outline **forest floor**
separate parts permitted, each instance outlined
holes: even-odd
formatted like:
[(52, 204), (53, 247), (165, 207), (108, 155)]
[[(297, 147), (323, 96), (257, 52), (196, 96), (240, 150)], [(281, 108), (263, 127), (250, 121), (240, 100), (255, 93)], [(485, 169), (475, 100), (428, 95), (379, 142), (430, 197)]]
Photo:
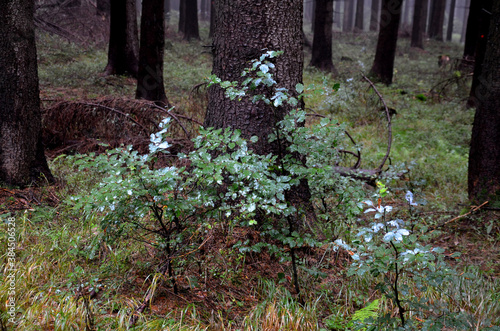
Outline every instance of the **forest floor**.
[[(22, 309), (18, 330), (66, 330), (87, 327), (97, 330), (127, 330), (132, 311), (140, 316), (135, 330), (174, 329), (247, 330), (287, 330), (338, 329), (329, 320), (345, 326), (355, 312), (379, 297), (372, 280), (347, 278), (346, 273), (351, 260), (350, 252), (342, 250), (335, 253), (324, 246), (299, 250), (298, 255), (303, 264), (320, 266), (321, 277), (301, 272), (302, 297), (295, 297), (290, 271), (291, 265), (266, 252), (241, 254), (233, 245), (239, 240), (259, 241), (259, 232), (251, 228), (214, 226), (199, 249), (197, 258), (187, 264), (177, 282), (177, 294), (168, 281), (156, 283), (156, 268), (162, 263), (160, 255), (151, 246), (125, 237), (121, 243), (101, 243), (98, 216), (86, 217), (71, 208), (68, 197), (86, 192), (100, 179), (78, 172), (62, 155), (101, 151), (101, 141), (117, 146), (123, 143), (146, 148), (150, 133), (162, 114), (146, 104), (133, 101), (135, 80), (125, 77), (106, 77), (101, 74), (106, 64), (106, 49), (66, 42), (40, 32), (38, 36), (39, 69), (41, 96), (44, 113), (44, 130), (50, 166), (58, 182), (53, 186), (24, 188), (0, 187), (0, 217), (14, 216), (18, 222), (19, 257), (23, 272), (18, 284), (18, 304)], [(389, 188), (394, 194), (389, 201), (395, 206), (404, 206), (404, 192), (411, 189), (422, 204), (419, 215), (437, 234), (432, 240), (432, 245), (444, 248), (447, 262), (461, 272), (470, 271), (479, 287), (472, 289), (468, 300), (451, 304), (455, 309), (466, 311), (475, 316), (478, 329), (500, 326), (500, 244), (500, 211), (470, 206), (466, 194), (468, 145), (474, 111), (463, 106), (470, 82), (469, 73), (457, 73), (453, 63), (460, 58), (461, 46), (453, 43), (427, 42), (425, 51), (410, 49), (408, 39), (401, 39), (398, 46), (394, 84), (389, 87), (376, 85), (386, 101), (396, 111), (393, 127), (393, 146), (390, 161), (394, 168), (409, 171), (404, 178), (391, 180)], [(374, 54), (375, 35), (337, 34), (335, 38), (334, 61), (340, 74), (333, 78), (307, 66), (311, 51), (306, 49), (304, 83), (323, 87), (341, 83), (336, 96), (312, 95), (305, 100), (307, 109), (343, 122), (365, 153), (364, 167), (376, 165), (385, 151), (386, 129), (377, 107), (378, 101), (361, 74), (368, 71)], [(171, 134), (178, 153), (189, 151), (199, 123), (203, 121), (206, 98), (203, 82), (210, 73), (211, 57), (204, 47), (208, 39), (186, 43), (174, 31), (168, 29), (165, 62), (166, 91), (175, 113), (181, 116)], [(437, 57), (442, 54), (449, 54), (453, 62), (446, 68), (437, 67)], [(356, 227), (336, 214), (342, 232)], [(130, 114), (135, 123), (119, 124), (122, 115), (117, 110)], [(104, 103), (114, 110), (96, 112), (96, 105)], [(385, 300), (385, 309), (395, 315), (394, 303)], [(155, 297), (150, 302), (143, 299), (152, 288)], [(449, 257), (456, 252), (462, 253), (460, 258)], [(366, 196), (373, 194), (373, 188), (367, 188)], [(117, 133), (106, 136), (104, 131)]]

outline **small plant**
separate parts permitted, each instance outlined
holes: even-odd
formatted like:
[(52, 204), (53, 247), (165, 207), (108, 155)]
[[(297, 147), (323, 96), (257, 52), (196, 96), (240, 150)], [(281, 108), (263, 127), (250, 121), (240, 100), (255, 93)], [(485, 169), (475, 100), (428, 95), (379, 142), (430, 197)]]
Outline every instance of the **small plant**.
[[(348, 272), (348, 276), (362, 276), (368, 274), (377, 279), (381, 279), (376, 287), (384, 297), (392, 301), (398, 317), (399, 323), (390, 314), (382, 315), (366, 325), (378, 326), (387, 325), (397, 326), (406, 329), (415, 327), (419, 323), (433, 330), (437, 330), (450, 323), (455, 326), (461, 325), (461, 319), (457, 314), (448, 311), (442, 315), (435, 315), (441, 308), (433, 305), (425, 298), (425, 294), (429, 288), (439, 288), (443, 282), (451, 280), (454, 274), (445, 263), (443, 257), (443, 249), (429, 245), (421, 245), (418, 240), (428, 240), (427, 228), (410, 222), (406, 223), (401, 219), (393, 219), (388, 216), (393, 210), (392, 206), (384, 205), (384, 201), (389, 192), (386, 186), (382, 182), (377, 182), (378, 192), (374, 195), (375, 201), (369, 200), (362, 201), (362, 205), (367, 206), (365, 213), (374, 213), (374, 222), (367, 227), (360, 227), (358, 237), (350, 247), (340, 240), (336, 243), (353, 252), (352, 257), (353, 261)], [(417, 205), (414, 201), (413, 194), (408, 190), (405, 196), (411, 216), (413, 210)], [(408, 318), (409, 312), (415, 318)], [(452, 257), (458, 256), (454, 253)]]

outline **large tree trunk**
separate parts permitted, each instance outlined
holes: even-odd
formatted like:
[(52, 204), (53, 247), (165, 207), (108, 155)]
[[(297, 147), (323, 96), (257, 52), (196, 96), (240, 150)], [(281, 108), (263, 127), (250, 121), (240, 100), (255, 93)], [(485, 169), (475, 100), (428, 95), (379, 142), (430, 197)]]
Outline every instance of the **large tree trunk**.
[(481, 93), (479, 89), (484, 84), (480, 81), (484, 79), (483, 71), (484, 69), (483, 62), (487, 46), (491, 15), (493, 0), (485, 0), (480, 14), (479, 27), (479, 35), (476, 44), (476, 48), (474, 57), (475, 61), (474, 72), (470, 93), (467, 103), (467, 107), (477, 107), (477, 99), (481, 97)]
[[(282, 55), (274, 60), (276, 86), (286, 88), (295, 95), (295, 85), (302, 82), (303, 60), (302, 20), (303, 0), (215, 0), (216, 18), (213, 45), (214, 58), (213, 65), (213, 73), (224, 81), (243, 81), (241, 74), (245, 68), (249, 66), (249, 61), (258, 58), (266, 50), (285, 51)], [(277, 142), (270, 143), (267, 136), (276, 130), (276, 125), (292, 108), (289, 104), (275, 108), (261, 101), (253, 103), (250, 96), (237, 100), (231, 100), (225, 96), (224, 89), (215, 85), (209, 88), (209, 100), (204, 127), (224, 128), (228, 127), (241, 130), (242, 136), (248, 139), (253, 136), (260, 137), (256, 143), (251, 144), (251, 148), (258, 154), (266, 154), (271, 153), (283, 157), (286, 152), (283, 145)], [(307, 182), (303, 182), (288, 193), (287, 198), (291, 203), (310, 206), (310, 194)], [(256, 93), (265, 93), (264, 90)]]
[(336, 71), (332, 59), (332, 36), (333, 14), (333, 0), (316, 0), (315, 25), (312, 52), (312, 57), (310, 65), (322, 70), (332, 72), (336, 74)]
[(380, 0), (372, 0), (371, 10), (370, 25), (369, 31), (377, 31), (379, 26), (378, 21), (379, 23)]
[(443, 41), (443, 28), (445, 12), (446, 4), (446, 0), (432, 0), (431, 14), (430, 18), (428, 34), (429, 38), (431, 38), (439, 41)]
[(198, 11), (197, 0), (185, 0), (185, 4), (184, 11), (185, 11), (184, 18), (184, 40), (196, 39), (200, 39), (199, 34), (198, 15)]
[(35, 38), (33, 17), (34, 11), (34, 0), (0, 0), (0, 73), (0, 181), (13, 185), (25, 186), (44, 179), (54, 181), (45, 158), (41, 137), (41, 119)]
[(108, 63), (104, 72), (109, 75), (130, 75), (137, 78), (138, 68), (138, 61), (139, 45), (137, 19), (135, 0), (111, 0), (110, 25), (110, 36), (108, 54)]
[(374, 79), (388, 85), (392, 83), (394, 64), (401, 13), (403, 0), (382, 0), (382, 6), (380, 20), (380, 27), (374, 63), (371, 69), (370, 74)]
[(415, 47), (417, 48), (424, 49), (423, 40), (424, 32), (427, 19), (427, 11), (426, 9), (428, 5), (428, 0), (415, 0), (413, 23), (411, 41), (411, 47)]
[[(491, 18), (491, 22), (487, 46), (483, 63), (483, 73), (480, 80), (481, 84), (476, 94), (478, 102), (472, 132), (471, 146), (469, 156), (468, 188), (469, 198), (476, 202), (490, 201), (490, 206), (500, 208), (500, 91), (500, 1), (494, 1)], [(476, 62), (476, 66), (482, 65)]]
[(354, 27), (357, 32), (362, 32), (364, 28), (364, 0), (357, 0), (356, 7), (355, 23)]
[(164, 0), (143, 0), (142, 5), (141, 28), (138, 77), (136, 95), (136, 99), (144, 99), (156, 102), (160, 104), (169, 104), (165, 93), (163, 79), (163, 63), (165, 38), (164, 23)]
[(451, 0), (450, 6), (450, 10), (448, 20), (447, 32), (446, 36), (446, 40), (448, 41), (452, 41), (453, 30), (454, 24), (455, 10), (456, 4), (456, 0)]

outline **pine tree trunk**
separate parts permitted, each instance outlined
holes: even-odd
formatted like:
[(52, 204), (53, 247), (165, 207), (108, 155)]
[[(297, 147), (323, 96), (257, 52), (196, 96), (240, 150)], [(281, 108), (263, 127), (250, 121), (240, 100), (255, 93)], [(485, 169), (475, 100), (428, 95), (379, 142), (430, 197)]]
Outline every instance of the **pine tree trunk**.
[(316, 0), (315, 25), (312, 52), (312, 57), (310, 65), (325, 71), (336, 73), (336, 71), (332, 59), (332, 36), (333, 14), (333, 0)]
[(393, 78), (394, 62), (398, 36), (398, 31), (400, 22), (402, 6), (402, 0), (382, 0), (382, 4), (380, 20), (380, 27), (374, 63), (371, 69), (370, 74), (374, 79), (388, 85), (392, 83)]
[(34, 8), (34, 0), (0, 0), (0, 49), (0, 181), (13, 185), (25, 186), (37, 182), (41, 183), (47, 179), (50, 183), (54, 180), (48, 167), (44, 153), (41, 134), (41, 119), (34, 24), (33, 20)]
[[(275, 59), (275, 79), (278, 87), (286, 88), (294, 94), (296, 84), (302, 82), (303, 60), (302, 21), (303, 0), (215, 0), (216, 19), (213, 40), (213, 73), (223, 80), (242, 82), (244, 78), (240, 75), (252, 59), (258, 58), (266, 50), (283, 50), (284, 54)], [(240, 129), (244, 138), (259, 137), (258, 141), (250, 146), (257, 154), (273, 154), (282, 157), (287, 153), (284, 145), (277, 142), (270, 143), (267, 138), (275, 129), (276, 123), (281, 120), (292, 108), (289, 104), (275, 108), (262, 102), (253, 103), (250, 97), (245, 97), (240, 100), (231, 100), (225, 96), (223, 89), (215, 85), (209, 88), (209, 100), (204, 127)], [(311, 207), (309, 190), (307, 182), (303, 182), (287, 194), (287, 199), (292, 202)], [(255, 93), (265, 93), (265, 91), (258, 91)]]
[(364, 0), (357, 0), (356, 6), (355, 25), (354, 27), (357, 32), (362, 32), (364, 28)]
[(429, 38), (434, 39), (439, 41), (443, 41), (443, 28), (445, 12), (446, 4), (446, 0), (432, 0), (431, 14), (430, 18), (428, 34)]
[(426, 23), (427, 19), (426, 13), (426, 9), (428, 5), (428, 0), (418, 0), (415, 1), (413, 22), (411, 42), (411, 47), (415, 47), (417, 48), (424, 49), (423, 41), (423, 37)]
[(108, 63), (104, 72), (109, 75), (129, 75), (137, 78), (138, 68), (138, 61), (139, 45), (137, 19), (135, 0), (111, 0), (110, 23), (110, 37), (108, 51)]
[(141, 28), (138, 77), (136, 95), (136, 99), (143, 99), (157, 102), (159, 104), (167, 105), (168, 101), (165, 93), (163, 79), (163, 63), (165, 38), (164, 23), (164, 0), (143, 0), (142, 5)]
[(198, 16), (198, 9), (197, 0), (185, 0), (185, 13), (184, 20), (185, 18), (184, 27), (184, 40), (196, 39), (200, 39), (199, 33)]
[(484, 74), (478, 79), (481, 83), (476, 94), (477, 100), (477, 107), (472, 131), (471, 146), (469, 156), (468, 189), (469, 197), (474, 202), (490, 202), (488, 206), (499, 208), (500, 202), (500, 85), (500, 2), (494, 1), (488, 38), (484, 61), (480, 63), (476, 62), (476, 66), (482, 65)]
[(450, 6), (450, 10), (448, 19), (447, 34), (446, 40), (448, 41), (452, 41), (453, 30), (455, 13), (456, 1), (457, 0), (451, 0)]

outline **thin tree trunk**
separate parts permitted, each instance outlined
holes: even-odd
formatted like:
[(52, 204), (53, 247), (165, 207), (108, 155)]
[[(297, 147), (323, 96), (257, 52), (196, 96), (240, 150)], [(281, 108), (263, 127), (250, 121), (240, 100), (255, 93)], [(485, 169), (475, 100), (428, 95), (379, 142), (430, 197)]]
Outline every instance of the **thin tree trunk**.
[(465, 43), (466, 34), (467, 28), (467, 20), (469, 13), (469, 9), (471, 0), (466, 0), (465, 5), (465, 7), (463, 13), (462, 26), (462, 30), (461, 34), (460, 43)]
[(184, 7), (185, 12), (184, 19), (185, 17), (184, 28), (184, 40), (196, 39), (200, 39), (199, 33), (198, 16), (198, 11), (197, 0), (185, 0), (185, 9)]
[(446, 0), (432, 0), (431, 14), (430, 19), (428, 34), (429, 38), (434, 39), (439, 41), (443, 41), (443, 29), (445, 12), (446, 4)]
[(398, 31), (400, 22), (402, 6), (402, 0), (382, 0), (382, 5), (380, 21), (380, 28), (374, 63), (371, 69), (370, 74), (373, 78), (387, 85), (391, 84), (393, 79), (394, 62), (398, 36)]
[(448, 41), (452, 41), (453, 30), (455, 13), (456, 1), (457, 0), (451, 0), (450, 7), (450, 8), (447, 30), (447, 35), (446, 40)]
[(336, 0), (335, 2), (334, 0), (335, 5), (334, 16), (334, 23), (336, 24), (337, 28), (341, 29), (342, 27), (342, 22), (341, 11), (342, 9), (340, 0)]
[(186, 0), (179, 0), (179, 17), (178, 28), (178, 32), (184, 34), (186, 26), (185, 27), (186, 17)]
[(317, 0), (316, 3), (314, 39), (313, 40), (312, 57), (310, 65), (325, 71), (336, 73), (336, 71), (332, 59), (332, 36), (333, 14), (333, 0)]
[(417, 0), (415, 2), (413, 22), (411, 42), (411, 47), (415, 47), (417, 48), (424, 49), (423, 41), (423, 37), (426, 23), (427, 19), (426, 14), (426, 9), (428, 4), (428, 0)]
[(364, 28), (364, 0), (357, 0), (356, 6), (355, 25), (355, 30), (362, 32)]
[(168, 105), (168, 101), (165, 92), (163, 80), (163, 63), (165, 38), (164, 21), (164, 0), (142, 0), (141, 32), (139, 58), (139, 65), (136, 98), (141, 99), (150, 100), (162, 105)]
[(380, 6), (380, 0), (372, 0), (371, 13), (370, 22), (370, 26), (369, 30), (372, 31), (377, 31), (379, 26), (378, 22), (379, 18)]

